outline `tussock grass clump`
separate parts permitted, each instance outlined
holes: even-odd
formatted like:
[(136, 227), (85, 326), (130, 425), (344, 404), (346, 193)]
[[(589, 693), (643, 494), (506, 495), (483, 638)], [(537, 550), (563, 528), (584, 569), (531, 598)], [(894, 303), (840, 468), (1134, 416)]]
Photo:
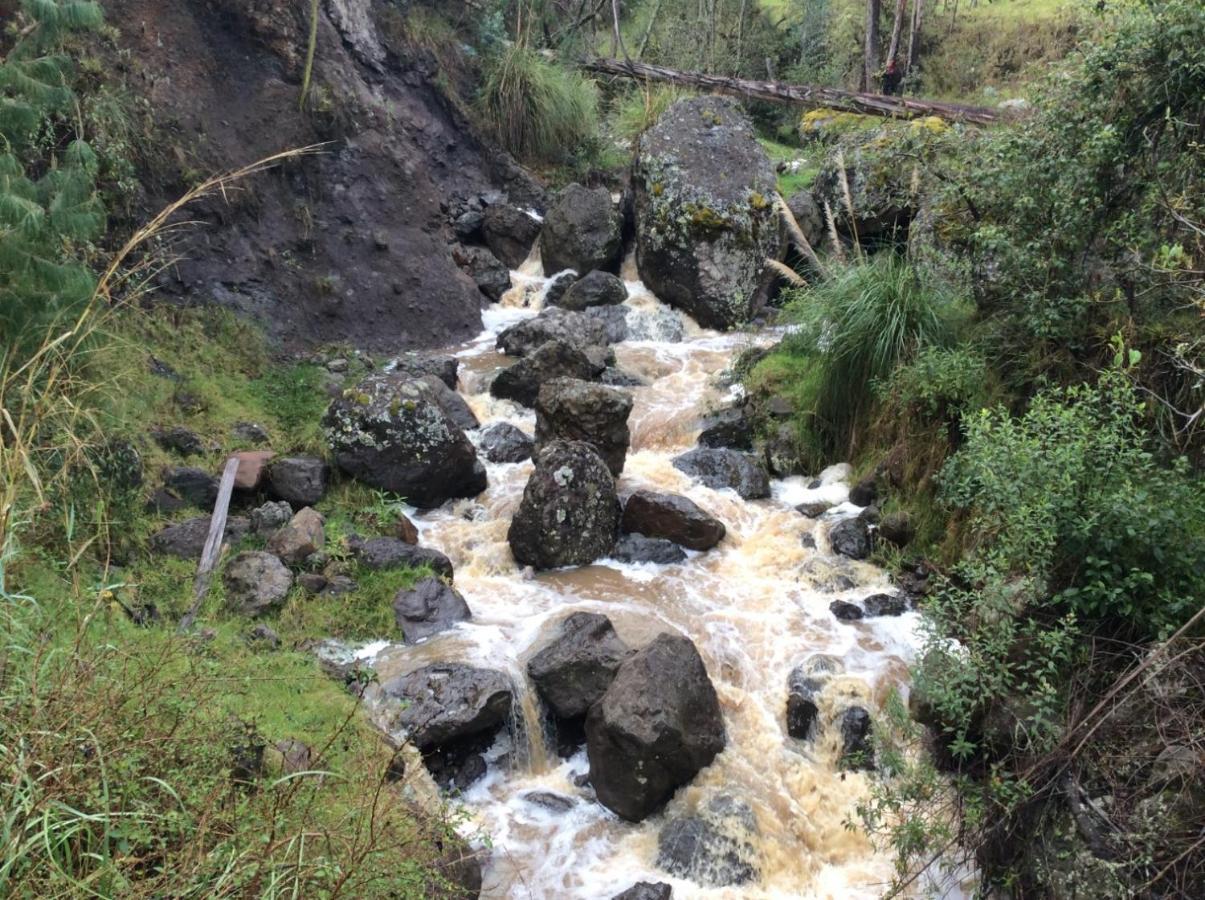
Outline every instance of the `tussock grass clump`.
[(579, 74), (561, 67), (534, 51), (519, 45), (511, 45), (486, 61), (485, 76), (478, 103), (478, 113), (485, 125), (505, 148), (522, 159), (543, 162), (557, 162), (571, 155), (582, 143), (593, 139), (596, 133), (598, 94), (593, 82)]
[(676, 87), (646, 83), (639, 88), (628, 91), (615, 100), (610, 117), (610, 129), (618, 138), (632, 145), (646, 131), (653, 126), (667, 109), (679, 100), (689, 96), (693, 93)]

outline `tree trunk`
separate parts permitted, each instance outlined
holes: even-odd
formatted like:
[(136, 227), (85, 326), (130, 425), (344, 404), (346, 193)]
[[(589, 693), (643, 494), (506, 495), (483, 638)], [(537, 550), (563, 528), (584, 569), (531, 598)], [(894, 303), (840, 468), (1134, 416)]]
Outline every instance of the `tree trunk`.
[(637, 59), (642, 58), (646, 49), (651, 35), (655, 27), (662, 4), (662, 0), (656, 0), (656, 2), (650, 16), (649, 22), (637, 51)]
[(911, 73), (915, 66), (918, 57), (924, 5), (925, 0), (914, 0), (910, 28), (906, 72)]
[(867, 0), (867, 11), (864, 56), (863, 91), (870, 91), (875, 83), (879, 67), (879, 51), (880, 39), (879, 22), (881, 10), (881, 0)]
[(1006, 115), (995, 109), (961, 104), (881, 95), (867, 92), (856, 92), (817, 86), (788, 84), (775, 81), (760, 81), (678, 70), (660, 66), (615, 59), (599, 58), (581, 64), (588, 71), (598, 74), (669, 83), (701, 90), (730, 94), (742, 97), (813, 108), (823, 107), (870, 115), (907, 119), (930, 116), (979, 125), (993, 124), (1007, 119)]
[(893, 23), (893, 27), (886, 62), (888, 67), (892, 66), (896, 61), (898, 53), (903, 21), (905, 16), (907, 0), (897, 0)]

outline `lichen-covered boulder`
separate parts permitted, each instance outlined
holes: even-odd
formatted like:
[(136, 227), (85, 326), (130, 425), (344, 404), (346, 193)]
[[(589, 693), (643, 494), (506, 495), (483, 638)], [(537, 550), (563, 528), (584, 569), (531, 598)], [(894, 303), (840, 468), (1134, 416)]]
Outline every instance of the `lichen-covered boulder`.
[(597, 269), (613, 272), (618, 270), (622, 248), (621, 230), (622, 220), (606, 187), (589, 188), (573, 183), (564, 189), (546, 215), (541, 234), (541, 250), (545, 271), (552, 274), (570, 268), (581, 274)]
[(614, 480), (605, 462), (591, 445), (581, 441), (554, 441), (542, 449), (535, 458), (535, 468), (526, 486), (521, 503), (508, 531), (508, 540), (515, 558), (520, 564), (542, 569), (585, 565), (608, 555), (614, 545), (618, 531), (621, 511)]
[(388, 697), (403, 701), (395, 722), (421, 752), (425, 753), (445, 743), (476, 734), (496, 732), (510, 717), (514, 687), (503, 672), (454, 663), (436, 663), (392, 679), (382, 684), (382, 691)]
[(337, 465), (350, 475), (374, 487), (400, 495), (418, 507), (432, 508), (452, 498), (476, 496), (486, 488), (486, 474), (473, 445), (441, 404), (445, 398), (429, 384), (399, 375), (376, 375), (364, 380), (332, 402), (322, 422)]
[(774, 205), (776, 178), (771, 162), (755, 138), (752, 127), (734, 102), (713, 95), (679, 101), (642, 137), (633, 174), (637, 237), (637, 260), (642, 281), (661, 299), (684, 310), (706, 327), (731, 328), (749, 319), (763, 302), (767, 285), (765, 259), (778, 257), (781, 249), (780, 227)]
[(548, 341), (557, 340), (579, 349), (610, 343), (607, 324), (595, 316), (585, 312), (569, 310), (554, 306), (542, 311), (539, 315), (516, 324), (502, 331), (496, 341), (496, 347), (508, 356), (528, 356)]
[(633, 406), (633, 399), (628, 392), (574, 378), (554, 378), (540, 387), (535, 406), (537, 416), (535, 437), (536, 451), (554, 440), (577, 440), (591, 443), (603, 458), (612, 474), (617, 478), (623, 469), (630, 440), (628, 422)]
[(223, 577), (227, 605), (232, 612), (243, 615), (257, 615), (282, 606), (293, 584), (294, 576), (278, 558), (270, 553), (259, 551), (248, 551), (239, 554), (229, 562)]
[(529, 459), (533, 454), (534, 440), (517, 427), (507, 422), (497, 422), (482, 430), (479, 443), (480, 449), (488, 461), (496, 463), (517, 463)]

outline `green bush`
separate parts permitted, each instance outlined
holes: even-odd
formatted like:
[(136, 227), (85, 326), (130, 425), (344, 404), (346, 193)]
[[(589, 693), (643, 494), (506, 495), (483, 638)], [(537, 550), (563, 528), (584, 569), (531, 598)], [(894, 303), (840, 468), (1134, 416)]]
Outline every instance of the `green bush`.
[(478, 102), (478, 113), (485, 125), (505, 148), (525, 161), (558, 162), (569, 157), (581, 144), (596, 140), (598, 95), (593, 82), (574, 71), (563, 68), (536, 52), (520, 45), (508, 45), (484, 60), (485, 77)]

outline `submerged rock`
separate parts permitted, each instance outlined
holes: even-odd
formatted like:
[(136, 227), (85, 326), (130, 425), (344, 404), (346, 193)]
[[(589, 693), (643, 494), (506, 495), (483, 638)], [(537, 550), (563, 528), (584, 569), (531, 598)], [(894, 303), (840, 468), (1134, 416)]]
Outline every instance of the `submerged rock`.
[(442, 406), (443, 394), (427, 383), (396, 375), (370, 376), (331, 404), (323, 420), (328, 440), (340, 468), (365, 483), (399, 495), (420, 508), (433, 508), (452, 498), (476, 496), (486, 488), (486, 475), (471, 442)]
[(787, 732), (792, 738), (809, 739), (819, 716), (819, 697), (825, 685), (833, 675), (844, 671), (844, 664), (836, 657), (818, 654), (793, 669), (788, 677), (788, 695), (786, 707)]
[(624, 534), (616, 544), (611, 554), (612, 558), (625, 563), (677, 564), (686, 560), (687, 554), (679, 545), (667, 539), (647, 537), (643, 533)]
[(630, 440), (630, 433), (627, 422), (633, 407), (633, 400), (630, 394), (621, 390), (572, 378), (556, 378), (541, 385), (536, 401), (536, 452), (554, 440), (583, 441), (594, 447), (606, 463), (613, 476), (618, 477), (623, 469)]
[(564, 188), (546, 215), (541, 235), (541, 250), (545, 271), (552, 273), (567, 269), (583, 273), (597, 269), (613, 272), (618, 270), (622, 248), (620, 216), (606, 187), (587, 188), (574, 183)]
[(392, 603), (396, 621), (403, 635), (404, 642), (408, 644), (416, 643), (432, 635), (448, 629), (457, 623), (471, 618), (471, 612), (463, 596), (440, 578), (428, 577), (419, 580), (412, 588), (399, 590)]
[(632, 494), (625, 505), (622, 526), (624, 531), (637, 533), (653, 538), (663, 538), (690, 549), (704, 551), (711, 549), (723, 539), (726, 533), (724, 524), (703, 510), (689, 498), (676, 494), (639, 490)]
[(640, 821), (663, 807), (678, 788), (687, 783), (725, 747), (726, 735), (718, 698), (699, 653), (688, 638), (663, 633), (624, 661), (604, 697), (589, 710), (586, 725), (590, 780), (601, 803), (627, 820)]
[(659, 305), (651, 309), (624, 307), (626, 311), (626, 339), (633, 341), (652, 341), (666, 343), (678, 343), (685, 339), (685, 324), (681, 315), (673, 310)]
[(611, 900), (672, 900), (673, 894), (671, 885), (663, 883), (638, 882), (631, 887), (614, 896)]
[(874, 768), (871, 716), (867, 710), (858, 706), (852, 706), (842, 712), (839, 722), (842, 739), (841, 765), (846, 768), (870, 770)]
[(502, 399), (508, 399), (529, 407), (535, 404), (542, 384), (555, 378), (573, 378), (585, 381), (594, 380), (606, 366), (593, 361), (579, 348), (558, 340), (549, 340), (534, 352), (498, 374), (490, 386), (490, 395)]
[(722, 408), (704, 417), (701, 423), (701, 431), (698, 438), (698, 444), (705, 447), (720, 448), (724, 447), (747, 450), (752, 448), (754, 437), (754, 424), (748, 410), (742, 406)]
[(657, 865), (669, 873), (709, 887), (722, 887), (747, 883), (757, 876), (755, 840), (758, 834), (753, 810), (747, 803), (729, 795), (723, 794), (713, 798), (709, 804), (694, 815), (675, 818), (668, 822), (659, 834)]
[(488, 461), (496, 463), (516, 463), (529, 459), (533, 455), (534, 441), (519, 428), (507, 422), (498, 422), (489, 426), (482, 431), (480, 439), (480, 449)]
[(906, 612), (908, 608), (907, 598), (899, 594), (878, 593), (867, 597), (863, 600), (865, 615), (869, 617), (888, 616), (899, 616)]
[(735, 450), (727, 449), (699, 448), (676, 457), (673, 461), (674, 467), (713, 489), (733, 488), (743, 499), (762, 499), (770, 496), (770, 486), (768, 473), (759, 461), (748, 455)]
[(661, 299), (686, 311), (705, 327), (730, 328), (750, 319), (763, 299), (765, 260), (780, 253), (780, 229), (773, 201), (777, 187), (775, 173), (751, 126), (734, 102), (717, 96), (701, 96), (676, 102), (642, 138), (633, 172), (637, 241), (637, 260), (642, 281)]
[(526, 486), (520, 506), (508, 530), (508, 540), (515, 558), (521, 564), (540, 569), (586, 565), (607, 555), (614, 545), (619, 526), (620, 508), (613, 478), (606, 464), (591, 445), (578, 441), (554, 441), (542, 449), (535, 458), (535, 468)]
[(620, 305), (616, 306), (592, 306), (585, 310), (586, 314), (604, 325), (607, 344), (613, 344), (622, 342), (629, 339), (628, 315), (631, 310), (628, 306)]
[(282, 606), (293, 584), (293, 575), (279, 559), (270, 553), (259, 551), (247, 551), (240, 554), (230, 561), (223, 576), (227, 606), (233, 613), (252, 616), (261, 614)]
[(620, 665), (631, 651), (615, 632), (610, 620), (604, 616), (586, 612), (574, 612), (563, 621), (555, 638), (527, 662), (527, 671), (539, 694), (555, 716), (566, 720), (584, 716), (592, 705), (601, 699), (614, 679)]

